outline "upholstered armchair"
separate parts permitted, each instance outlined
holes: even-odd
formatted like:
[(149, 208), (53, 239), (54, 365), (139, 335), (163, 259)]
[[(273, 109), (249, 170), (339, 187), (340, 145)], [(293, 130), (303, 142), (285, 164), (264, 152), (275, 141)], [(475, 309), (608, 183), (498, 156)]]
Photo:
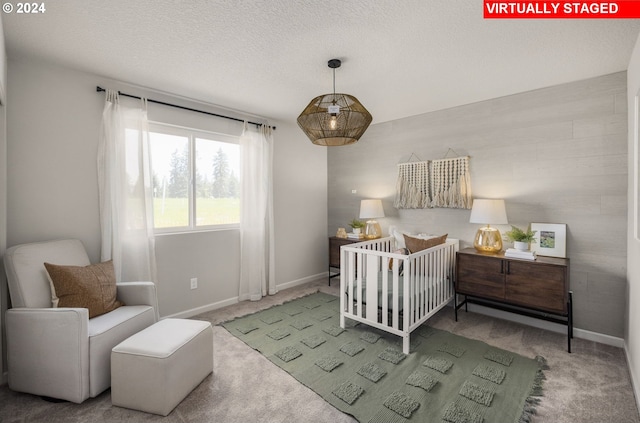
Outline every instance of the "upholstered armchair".
[(75, 266), (87, 266), (91, 263), (80, 240), (59, 240), (45, 242), (18, 245), (7, 249), (4, 260), (12, 306), (6, 313), (7, 356), (9, 387), (13, 390), (80, 403), (90, 397), (94, 397), (110, 387), (110, 356), (112, 348), (128, 337), (155, 323), (159, 318), (155, 285), (151, 282), (117, 283), (117, 299), (125, 305), (90, 319), (88, 308), (52, 307), (52, 288), (44, 263)]

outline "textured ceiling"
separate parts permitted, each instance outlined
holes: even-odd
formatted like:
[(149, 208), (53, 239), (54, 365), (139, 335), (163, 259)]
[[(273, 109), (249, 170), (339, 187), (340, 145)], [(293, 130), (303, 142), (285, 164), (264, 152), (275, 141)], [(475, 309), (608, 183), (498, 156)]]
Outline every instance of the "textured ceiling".
[(36, 57), (118, 80), (196, 99), (265, 117), (293, 121), (313, 97), (332, 91), (332, 73), (326, 61), (335, 57), (344, 62), (336, 72), (336, 90), (357, 96), (373, 115), (375, 123), (624, 70), (640, 29), (640, 20), (483, 20), (481, 0), (190, 0), (58, 0), (45, 2), (46, 13), (36, 15), (2, 14), (8, 57)]

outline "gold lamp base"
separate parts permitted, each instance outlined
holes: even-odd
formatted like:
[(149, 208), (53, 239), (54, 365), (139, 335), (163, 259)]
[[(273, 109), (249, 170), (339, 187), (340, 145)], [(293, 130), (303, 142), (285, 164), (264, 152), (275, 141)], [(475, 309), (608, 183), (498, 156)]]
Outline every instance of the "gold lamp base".
[(501, 235), (498, 229), (487, 226), (479, 229), (476, 234), (474, 242), (474, 246), (477, 251), (483, 253), (497, 253), (501, 251), (503, 246), (502, 241)]
[(365, 238), (368, 239), (377, 239), (381, 237), (382, 233), (381, 227), (380, 226), (378, 222), (374, 220), (369, 220), (366, 222), (365, 233)]

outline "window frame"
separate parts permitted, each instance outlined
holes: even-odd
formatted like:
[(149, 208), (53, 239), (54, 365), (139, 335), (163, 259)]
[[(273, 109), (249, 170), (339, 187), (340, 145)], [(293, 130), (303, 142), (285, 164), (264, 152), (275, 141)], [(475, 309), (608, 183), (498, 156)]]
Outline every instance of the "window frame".
[[(189, 178), (188, 187), (188, 225), (157, 228), (155, 225), (155, 213), (153, 221), (154, 225), (153, 230), (156, 235), (202, 232), (210, 231), (240, 229), (240, 222), (236, 223), (205, 225), (197, 225), (197, 219), (196, 206), (197, 200), (196, 195), (197, 189), (196, 184), (197, 180), (196, 157), (196, 140), (200, 139), (237, 145), (239, 148), (240, 140), (240, 136), (220, 133), (192, 128), (155, 121), (149, 121), (149, 133), (159, 133), (184, 137), (187, 138)], [(150, 154), (153, 150), (153, 142), (150, 134), (149, 141), (149, 148)], [(154, 175), (152, 156), (150, 160), (151, 175)]]

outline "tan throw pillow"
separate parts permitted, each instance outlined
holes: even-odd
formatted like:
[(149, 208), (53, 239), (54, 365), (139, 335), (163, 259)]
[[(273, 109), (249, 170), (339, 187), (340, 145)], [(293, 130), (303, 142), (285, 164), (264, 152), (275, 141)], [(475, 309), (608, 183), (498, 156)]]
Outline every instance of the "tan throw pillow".
[(50, 279), (55, 289), (55, 295), (58, 299), (58, 307), (88, 308), (89, 312), (89, 319), (109, 312), (123, 305), (116, 297), (116, 285), (115, 274), (112, 261), (85, 266), (67, 266), (44, 263)]
[(415, 253), (441, 244), (445, 243), (447, 238), (448, 234), (427, 239), (424, 239), (412, 237), (404, 234), (405, 243), (407, 247), (411, 253)]

